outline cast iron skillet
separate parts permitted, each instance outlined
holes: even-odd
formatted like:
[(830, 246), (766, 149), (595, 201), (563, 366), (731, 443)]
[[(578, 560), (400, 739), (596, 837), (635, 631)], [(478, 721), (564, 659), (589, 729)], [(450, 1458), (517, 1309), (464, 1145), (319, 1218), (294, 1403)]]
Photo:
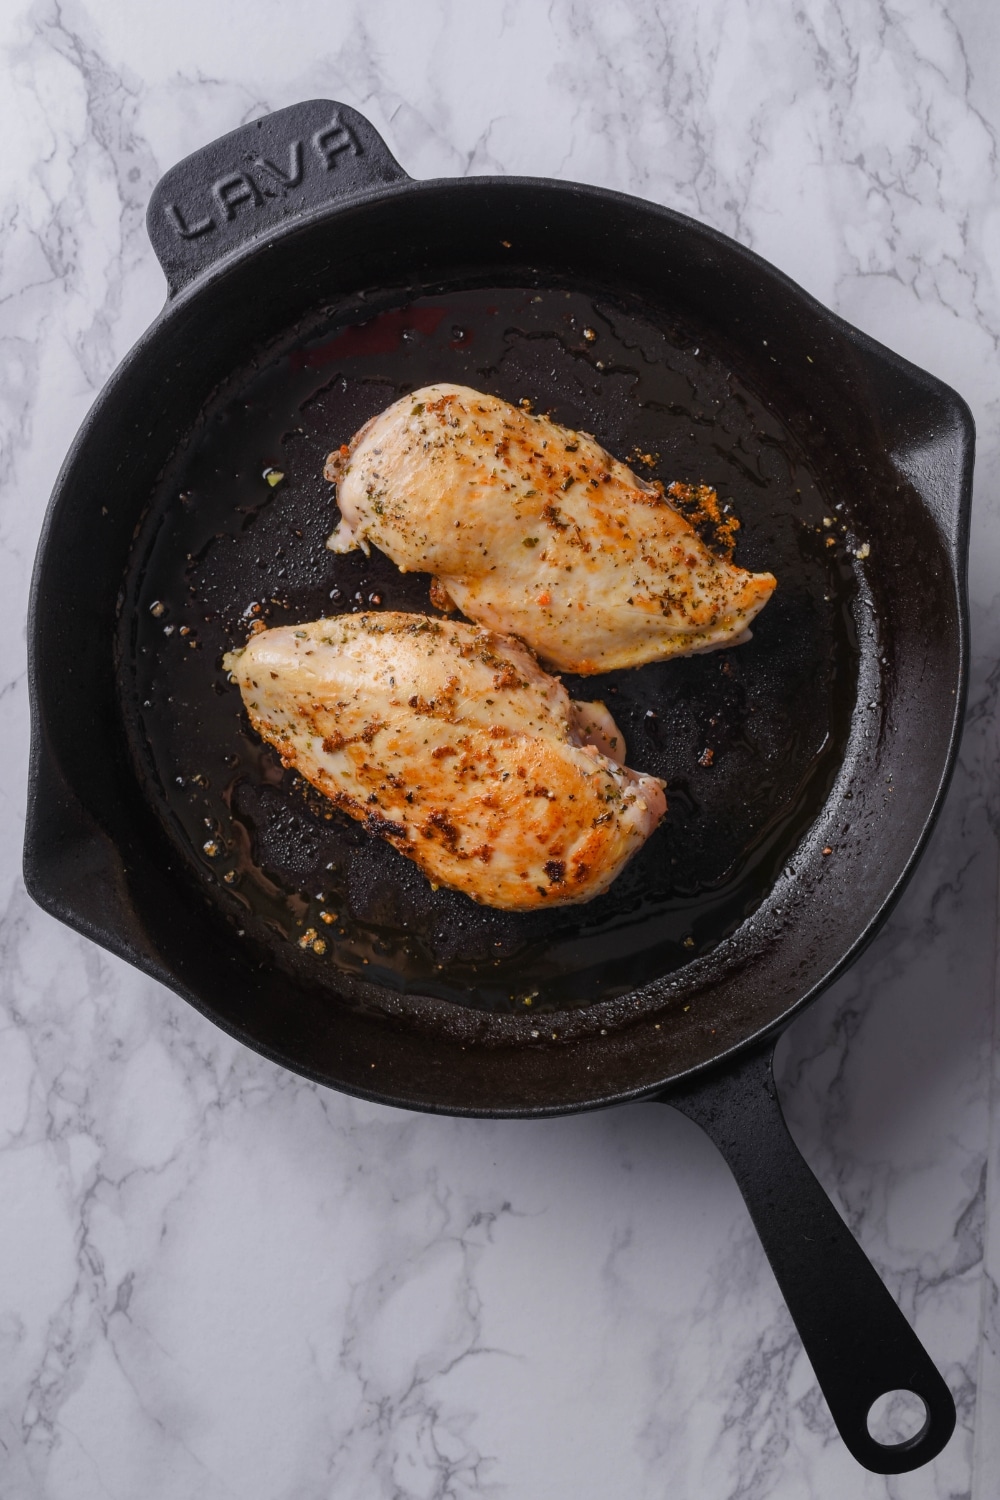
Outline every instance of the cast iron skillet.
[[(509, 178), (418, 183), (408, 179), (366, 120), (342, 105), (314, 100), (250, 123), (171, 169), (154, 191), (147, 224), (170, 288), (166, 309), (113, 376), (78, 437), (57, 482), (37, 558), (30, 621), (33, 733), (25, 869), (29, 891), (47, 911), (173, 988), (221, 1026), (268, 1057), (332, 1088), (398, 1106), (496, 1118), (552, 1115), (644, 1098), (672, 1103), (707, 1129), (734, 1171), (843, 1439), (859, 1462), (876, 1472), (904, 1472), (931, 1460), (949, 1439), (956, 1416), (948, 1389), (790, 1140), (769, 1071), (775, 1036), (869, 941), (911, 872), (939, 807), (956, 751), (966, 675), (965, 561), (973, 452), (971, 415), (956, 393), (849, 327), (747, 249), (681, 215), (619, 194), (565, 183)], [(838, 667), (848, 692), (833, 763), (813, 776), (809, 818), (740, 919), (650, 975), (621, 958), (622, 984), (606, 984), (587, 1004), (537, 1011), (468, 1006), (442, 992), (367, 980), (362, 965), (310, 970), (286, 958), (290, 943), (236, 928), (218, 878), (186, 857), (171, 831), (164, 790), (142, 760), (133, 655), (140, 637), (136, 547), (173, 514), (163, 500), (179, 450), (204, 427), (206, 403), (314, 313), (357, 325), (367, 288), (377, 309), (488, 286), (580, 289), (623, 307), (642, 304), (690, 352), (690, 329), (774, 411), (825, 495), (847, 501), (838, 541), (850, 644)], [(898, 1446), (874, 1442), (865, 1423), (873, 1401), (894, 1388), (916, 1391), (928, 1409), (922, 1432)], [(768, 638), (726, 654), (767, 693)], [(659, 674), (630, 703), (640, 717), (679, 678)], [(220, 628), (234, 639), (242, 626), (222, 611)]]

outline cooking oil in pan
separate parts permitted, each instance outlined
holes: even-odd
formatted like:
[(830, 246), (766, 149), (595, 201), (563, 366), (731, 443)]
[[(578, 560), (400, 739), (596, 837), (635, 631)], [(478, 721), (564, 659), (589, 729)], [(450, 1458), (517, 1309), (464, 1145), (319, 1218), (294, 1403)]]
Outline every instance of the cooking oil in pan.
[[(316, 321), (212, 400), (165, 474), (136, 541), (121, 631), (126, 718), (140, 775), (170, 837), (228, 921), (297, 975), (336, 989), (338, 972), (349, 971), (396, 989), (493, 1010), (566, 1008), (624, 992), (713, 948), (758, 906), (827, 798), (849, 729), (858, 661), (851, 606), (855, 590), (844, 501), (822, 490), (807, 456), (772, 411), (722, 358), (691, 333), (637, 307), (558, 288), (509, 287), (444, 292)], [(430, 883), (409, 860), (331, 807), (254, 735), (221, 664), (222, 653), (245, 642), (253, 623), (286, 624), (349, 611), (388, 609), (433, 613), (427, 575), (403, 575), (381, 554), (334, 556), (323, 544), (338, 518), (331, 489), (321, 476), (326, 455), (400, 394), (435, 381), (458, 381), (521, 402), (589, 433), (646, 477), (711, 485), (739, 520), (735, 561), (776, 575), (779, 587), (742, 647), (595, 677), (564, 679), (572, 697), (605, 700), (626, 737), (628, 765), (666, 778), (669, 812), (658, 830), (605, 894), (582, 906), (527, 913), (498, 912)]]

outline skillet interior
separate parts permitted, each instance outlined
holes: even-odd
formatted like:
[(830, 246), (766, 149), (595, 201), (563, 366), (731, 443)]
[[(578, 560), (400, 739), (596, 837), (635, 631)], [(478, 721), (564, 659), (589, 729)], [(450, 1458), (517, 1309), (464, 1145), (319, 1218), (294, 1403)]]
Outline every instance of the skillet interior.
[[(775, 1024), (843, 963), (892, 895), (921, 839), (945, 773), (956, 719), (962, 645), (957, 566), (966, 418), (953, 395), (844, 328), (755, 259), (690, 222), (630, 200), (556, 185), (474, 182), (403, 189), (293, 230), (260, 255), (225, 266), (187, 293), (120, 371), (70, 461), (50, 524), (62, 532), (37, 578), (35, 666), (43, 740), (66, 783), (120, 853), (95, 846), (84, 818), (75, 871), (51, 841), (45, 904), (157, 973), (243, 1039), (307, 1074), (344, 1088), (412, 1105), (494, 1113), (552, 1112), (655, 1088)], [(239, 938), (214, 905), (193, 892), (188, 868), (140, 791), (126, 745), (109, 642), (116, 606), (128, 640), (132, 617), (120, 584), (139, 515), (210, 392), (309, 310), (378, 283), (389, 301), (404, 302), (414, 284), (503, 283), (598, 287), (622, 300), (637, 297), (698, 337), (767, 396), (827, 496), (849, 497), (856, 533), (872, 547), (850, 605), (858, 642), (853, 713), (835, 724), (839, 766), (824, 768), (826, 799), (756, 910), (727, 938), (672, 974), (539, 1025), (532, 1014), (491, 1014), (373, 986), (364, 977), (341, 976), (339, 1000), (275, 967), (266, 947)], [(89, 658), (47, 703), (46, 685), (66, 659), (70, 633)], [(100, 901), (99, 881), (82, 879), (87, 860), (113, 873)], [(36, 815), (35, 850), (46, 852), (45, 812)], [(121, 913), (109, 932), (110, 888)], [(89, 722), (93, 731), (81, 751), (79, 725)], [(62, 858), (62, 892), (52, 870)]]
[[(413, 996), (429, 995), (499, 1013), (528, 1009), (536, 1016), (624, 994), (711, 951), (758, 906), (824, 804), (850, 728), (857, 669), (855, 536), (849, 501), (820, 493), (804, 455), (773, 415), (693, 331), (669, 324), (664, 331), (639, 309), (563, 289), (438, 289), (403, 308), (336, 310), (217, 396), (164, 474), (133, 552), (120, 638), (122, 699), (138, 772), (176, 845), (235, 926), (304, 982), (335, 984), (345, 970)], [(499, 912), (429, 883), (402, 855), (329, 806), (252, 734), (221, 665), (222, 653), (244, 642), (252, 620), (292, 624), (326, 614), (387, 608), (433, 613), (427, 575), (405, 577), (382, 554), (334, 556), (323, 545), (336, 513), (321, 475), (326, 453), (405, 389), (449, 377), (546, 409), (667, 481), (679, 475), (713, 483), (743, 518), (738, 554), (745, 565), (771, 568), (782, 581), (750, 644), (736, 650), (566, 682), (573, 696), (607, 700), (626, 734), (630, 764), (666, 778), (671, 815), (606, 894), (582, 906), (524, 914)], [(299, 944), (309, 932), (323, 936), (323, 955)]]

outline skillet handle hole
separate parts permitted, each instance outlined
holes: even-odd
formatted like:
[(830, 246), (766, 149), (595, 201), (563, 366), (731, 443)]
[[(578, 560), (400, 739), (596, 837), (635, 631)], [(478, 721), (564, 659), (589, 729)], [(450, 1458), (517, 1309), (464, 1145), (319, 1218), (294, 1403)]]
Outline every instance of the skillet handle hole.
[(928, 1425), (929, 1419), (928, 1407), (922, 1398), (914, 1392), (906, 1389), (897, 1389), (883, 1393), (872, 1403), (867, 1416), (867, 1427), (870, 1437), (882, 1446), (891, 1447), (914, 1443), (922, 1436)]

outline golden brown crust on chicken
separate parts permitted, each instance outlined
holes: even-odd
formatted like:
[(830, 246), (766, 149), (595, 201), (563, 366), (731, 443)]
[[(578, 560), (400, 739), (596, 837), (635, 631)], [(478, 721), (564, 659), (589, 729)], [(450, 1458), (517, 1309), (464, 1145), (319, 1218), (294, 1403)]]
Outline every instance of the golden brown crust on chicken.
[(373, 543), (403, 570), (433, 573), (438, 607), (455, 606), (472, 619), (525, 640), (547, 665), (586, 675), (737, 643), (776, 585), (772, 574), (751, 574), (710, 551), (657, 484), (646, 483), (602, 449), (595, 439), (466, 387), (440, 383), (407, 395), (378, 415), (327, 460), (326, 477), (335, 482), (342, 521), (327, 545), (341, 552)]
[(413, 859), (433, 882), (458, 889), (482, 904), (516, 910), (584, 902), (604, 891), (657, 825), (666, 808), (662, 781), (624, 768), (624, 743), (603, 704), (577, 705), (520, 643), (470, 624), (388, 612), (334, 618), (261, 632), (224, 661), (240, 688), (253, 725), (281, 756), (338, 806)]

